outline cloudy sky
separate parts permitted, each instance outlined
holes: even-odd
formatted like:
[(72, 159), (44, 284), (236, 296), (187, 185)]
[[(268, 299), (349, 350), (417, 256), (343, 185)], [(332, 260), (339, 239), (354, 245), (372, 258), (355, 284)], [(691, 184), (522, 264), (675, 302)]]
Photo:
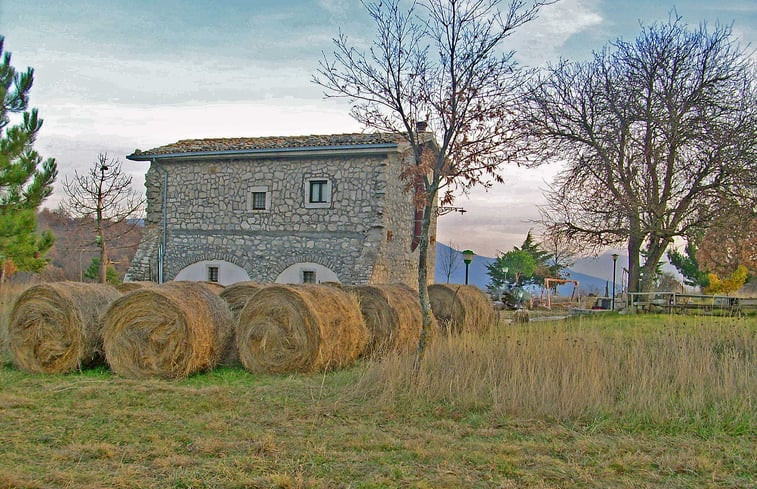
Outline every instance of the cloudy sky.
[[(0, 35), (5, 36), (5, 50), (11, 52), (16, 69), (35, 68), (35, 84), (31, 94), (31, 105), (38, 108), (45, 123), (36, 147), (44, 156), (57, 158), (61, 179), (87, 168), (101, 151), (122, 159), (141, 189), (147, 164), (126, 161), (124, 157), (136, 148), (145, 149), (189, 138), (319, 134), (362, 131), (361, 127), (348, 116), (349, 107), (342, 102), (324, 99), (321, 90), (310, 81), (322, 52), (331, 50), (331, 40), (341, 28), (357, 45), (370, 43), (373, 29), (359, 0), (26, 0), (0, 0)], [(508, 40), (522, 65), (541, 66), (560, 57), (583, 61), (610, 40), (618, 38), (632, 39), (638, 34), (640, 24), (666, 19), (674, 6), (687, 23), (730, 23), (742, 44), (755, 43), (757, 28), (757, 2), (750, 0), (634, 0), (564, 0), (543, 9), (541, 16)], [(542, 190), (559, 168), (548, 167), (535, 170), (505, 169), (506, 183), (487, 191), (475, 191), (455, 202), (469, 212), (440, 217), (438, 239), (491, 256), (521, 243), (537, 214), (536, 206), (542, 202)], [(56, 207), (61, 198), (59, 184), (46, 206)]]

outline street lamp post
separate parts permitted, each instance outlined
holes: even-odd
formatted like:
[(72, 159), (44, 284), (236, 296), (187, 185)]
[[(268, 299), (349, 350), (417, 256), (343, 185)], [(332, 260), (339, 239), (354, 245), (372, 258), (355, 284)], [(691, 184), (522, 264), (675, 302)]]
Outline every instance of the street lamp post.
[(507, 278), (507, 274), (509, 270), (509, 267), (504, 267), (502, 268), (505, 285), (509, 284), (508, 283)]
[(469, 281), (469, 266), (475, 254), (472, 250), (464, 250), (462, 253), (464, 264), (465, 262), (465, 284), (467, 285)]
[(616, 283), (615, 285), (616, 279), (616, 268), (617, 260), (619, 256), (616, 252), (612, 254), (613, 264), (613, 268), (612, 291), (612, 296), (611, 303), (612, 311), (615, 311), (615, 291)]

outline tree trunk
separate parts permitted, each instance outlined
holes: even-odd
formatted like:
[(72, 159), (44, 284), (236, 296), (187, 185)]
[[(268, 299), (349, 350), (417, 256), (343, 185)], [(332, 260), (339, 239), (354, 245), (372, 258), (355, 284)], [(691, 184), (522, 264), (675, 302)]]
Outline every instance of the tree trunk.
[(668, 245), (669, 241), (662, 239), (658, 239), (654, 243), (650, 244), (646, 260), (641, 269), (641, 275), (640, 292), (650, 292), (654, 284), (654, 280), (656, 267), (666, 250)]
[(100, 282), (104, 284), (107, 283), (108, 256), (106, 243), (104, 237), (100, 233), (101, 239), (101, 245), (100, 260), (101, 258), (100, 267)]
[(428, 260), (429, 232), (434, 195), (428, 199), (424, 207), (419, 246), (418, 275), (419, 297), (423, 321), (420, 333), (415, 364), (415, 370), (419, 368), (421, 359), (424, 353), (426, 345), (427, 333), (432, 321), (432, 314), (428, 291)]
[(639, 292), (640, 270), (640, 255), (643, 239), (641, 235), (640, 224), (637, 219), (630, 217), (629, 236), (627, 245), (628, 257), (628, 292)]

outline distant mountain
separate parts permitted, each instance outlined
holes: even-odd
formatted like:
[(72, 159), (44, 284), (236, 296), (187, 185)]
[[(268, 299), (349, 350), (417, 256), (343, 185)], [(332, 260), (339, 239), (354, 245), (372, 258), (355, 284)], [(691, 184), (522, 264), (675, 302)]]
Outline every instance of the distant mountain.
[[(582, 259), (577, 261), (575, 265), (564, 272), (565, 278), (579, 281), (579, 287), (583, 295), (590, 293), (604, 296), (605, 288), (611, 289), (612, 267), (612, 258), (608, 253), (609, 261), (608, 270), (603, 270), (604, 263), (596, 259)], [(447, 283), (447, 273), (444, 258), (450, 254), (460, 256), (457, 267), (453, 269), (449, 279), (449, 283), (465, 283), (465, 267), (460, 254), (460, 250), (456, 250), (442, 243), (436, 242), (436, 256), (435, 279), (437, 283)], [(496, 258), (476, 255), (469, 266), (469, 283), (485, 290), (490, 280), (486, 266), (493, 262)], [(558, 287), (558, 295), (571, 295), (573, 284), (566, 284)], [(621, 258), (619, 257), (616, 275), (616, 292), (621, 286)], [(594, 271), (601, 276), (596, 276), (591, 273), (585, 273), (584, 270)]]

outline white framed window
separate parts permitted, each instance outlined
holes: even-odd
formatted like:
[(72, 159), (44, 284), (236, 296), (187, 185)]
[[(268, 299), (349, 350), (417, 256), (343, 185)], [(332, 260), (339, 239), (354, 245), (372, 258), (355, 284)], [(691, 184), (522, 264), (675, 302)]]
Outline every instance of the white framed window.
[(332, 183), (328, 178), (322, 177), (312, 177), (305, 180), (305, 208), (327, 208), (331, 206), (332, 188)]
[(268, 186), (253, 186), (248, 189), (247, 198), (247, 210), (256, 212), (261, 211), (266, 211), (271, 209), (271, 195)]
[(207, 281), (217, 283), (219, 282), (219, 267), (214, 265), (212, 266), (208, 266), (207, 269)]
[(310, 283), (314, 284), (317, 283), (317, 278), (316, 271), (312, 270), (303, 270), (302, 273), (302, 283)]

